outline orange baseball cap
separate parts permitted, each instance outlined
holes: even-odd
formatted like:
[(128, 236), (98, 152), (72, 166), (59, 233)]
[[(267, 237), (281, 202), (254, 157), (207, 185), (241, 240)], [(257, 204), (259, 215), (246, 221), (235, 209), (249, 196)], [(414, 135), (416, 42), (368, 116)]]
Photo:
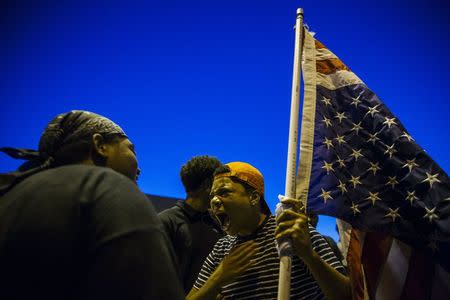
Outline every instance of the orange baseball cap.
[(230, 162), (225, 165), (229, 167), (230, 171), (224, 173), (218, 174), (213, 178), (229, 177), (233, 177), (240, 181), (244, 182), (253, 188), (260, 193), (261, 197), (261, 204), (262, 210), (266, 213), (271, 213), (269, 208), (264, 198), (264, 189), (265, 191), (264, 183), (264, 179), (262, 173), (258, 169), (247, 163), (243, 162)]

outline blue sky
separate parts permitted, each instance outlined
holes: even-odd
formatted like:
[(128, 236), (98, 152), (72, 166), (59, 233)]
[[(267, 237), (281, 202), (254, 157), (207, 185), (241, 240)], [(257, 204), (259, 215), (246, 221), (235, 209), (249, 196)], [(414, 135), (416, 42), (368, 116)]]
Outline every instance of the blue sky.
[[(139, 184), (145, 193), (184, 198), (184, 192), (178, 176), (181, 165), (193, 156), (203, 154), (215, 155), (224, 162), (240, 160), (253, 164), (263, 172), (266, 182), (266, 197), (272, 209), (284, 188), (293, 57), (295, 12), (298, 6), (305, 9), (305, 22), (321, 41), (340, 58), (382, 99), (420, 145), (448, 172), (450, 168), (449, 123), (449, 100), (450, 38), (449, 3), (445, 1), (319, 1), (234, 1), (131, 1), (19, 1), (2, 1), (1, 15), (0, 82), (0, 110), (1, 145), (31, 148), (36, 148), (41, 133), (48, 121), (56, 114), (74, 109), (85, 109), (105, 115), (120, 124), (135, 143), (142, 172)], [(19, 163), (0, 155), (0, 173), (14, 169)], [(320, 231), (334, 236), (334, 220), (324, 218), (319, 225)]]

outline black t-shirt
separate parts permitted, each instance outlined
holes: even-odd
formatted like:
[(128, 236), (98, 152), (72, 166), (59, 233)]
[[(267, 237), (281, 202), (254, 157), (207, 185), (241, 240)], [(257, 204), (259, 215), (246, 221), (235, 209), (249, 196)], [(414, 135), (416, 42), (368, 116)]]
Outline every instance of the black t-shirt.
[(214, 245), (221, 236), (217, 231), (213, 229), (214, 223), (208, 213), (201, 213), (195, 210), (183, 201), (178, 201), (175, 206), (164, 211), (159, 214), (161, 221), (168, 236), (171, 241), (177, 257), (178, 267), (179, 274), (183, 282), (185, 293), (189, 292), (196, 280), (204, 260), (212, 249)]
[(71, 165), (43, 171), (26, 179), (0, 198), (0, 299), (184, 299), (183, 292), (178, 282), (174, 266), (174, 258), (155, 211), (144, 194), (140, 192), (135, 184), (126, 177), (107, 168), (79, 165)]

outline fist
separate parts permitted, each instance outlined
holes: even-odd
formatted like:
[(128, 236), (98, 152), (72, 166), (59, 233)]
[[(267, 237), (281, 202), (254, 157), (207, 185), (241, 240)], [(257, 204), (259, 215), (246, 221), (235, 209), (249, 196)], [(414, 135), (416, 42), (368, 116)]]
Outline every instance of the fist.
[(275, 236), (277, 240), (284, 238), (291, 238), (294, 249), (296, 254), (301, 258), (309, 258), (313, 254), (313, 250), (311, 244), (309, 231), (308, 224), (308, 217), (303, 213), (297, 213), (289, 209), (280, 213), (277, 217), (277, 227), (275, 231)]

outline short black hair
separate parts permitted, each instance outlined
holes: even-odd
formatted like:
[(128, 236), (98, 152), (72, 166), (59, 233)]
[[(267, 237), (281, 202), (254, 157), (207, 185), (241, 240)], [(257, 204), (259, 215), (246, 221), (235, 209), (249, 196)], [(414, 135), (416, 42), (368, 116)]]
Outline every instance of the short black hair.
[(213, 175), (215, 176), (221, 174), (231, 172), (231, 170), (229, 166), (222, 164), (218, 167), (217, 167)]
[[(257, 190), (246, 182), (239, 179), (235, 177), (231, 177), (229, 178), (235, 182), (242, 184), (245, 189), (245, 190), (248, 195), (252, 194), (252, 193)], [(270, 208), (269, 208), (265, 199), (264, 194), (260, 194), (260, 201), (261, 211), (266, 214), (271, 215), (271, 213)], [(230, 167), (226, 165), (222, 165), (216, 169), (214, 173), (214, 176), (221, 174), (227, 173), (231, 171)]]
[(205, 155), (200, 156), (196, 156), (192, 158), (187, 162), (182, 167), (180, 171), (180, 177), (187, 194), (197, 191), (205, 186), (205, 182), (211, 186), (215, 170), (222, 165), (220, 161), (217, 158)]

